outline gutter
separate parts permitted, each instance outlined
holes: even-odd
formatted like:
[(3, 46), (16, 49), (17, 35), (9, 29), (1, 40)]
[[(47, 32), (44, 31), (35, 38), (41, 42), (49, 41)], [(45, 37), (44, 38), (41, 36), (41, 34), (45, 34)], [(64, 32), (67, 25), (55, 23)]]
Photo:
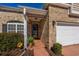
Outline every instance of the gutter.
[(26, 6), (19, 5), (18, 7), (29, 9), (31, 9), (41, 11), (45, 11), (47, 10), (35, 8)]
[(70, 4), (62, 3), (50, 3), (52, 4), (48, 4), (52, 6), (53, 4), (53, 6), (57, 6), (63, 8), (68, 8), (72, 6)]

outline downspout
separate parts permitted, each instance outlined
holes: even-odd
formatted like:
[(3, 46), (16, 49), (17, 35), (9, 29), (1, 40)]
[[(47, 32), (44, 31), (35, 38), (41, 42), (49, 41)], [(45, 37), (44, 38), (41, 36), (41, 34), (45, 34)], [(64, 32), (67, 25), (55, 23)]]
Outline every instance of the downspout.
[(71, 12), (73, 9), (73, 3), (71, 3)]
[(23, 12), (24, 20), (24, 49), (27, 49), (27, 21), (28, 19), (26, 13), (26, 8), (23, 8)]

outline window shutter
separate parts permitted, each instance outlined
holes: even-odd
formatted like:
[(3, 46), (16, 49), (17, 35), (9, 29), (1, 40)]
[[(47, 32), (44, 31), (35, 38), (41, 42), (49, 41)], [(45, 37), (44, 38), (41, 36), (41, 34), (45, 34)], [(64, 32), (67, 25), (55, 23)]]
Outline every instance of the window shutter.
[(2, 32), (7, 32), (7, 24), (2, 24)]

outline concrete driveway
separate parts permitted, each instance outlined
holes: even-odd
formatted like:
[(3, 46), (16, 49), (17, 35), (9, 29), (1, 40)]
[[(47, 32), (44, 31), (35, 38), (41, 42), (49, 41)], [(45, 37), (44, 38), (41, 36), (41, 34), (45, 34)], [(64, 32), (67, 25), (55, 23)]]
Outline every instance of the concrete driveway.
[(65, 56), (79, 56), (79, 44), (75, 44), (75, 45), (64, 46), (62, 50), (62, 54)]

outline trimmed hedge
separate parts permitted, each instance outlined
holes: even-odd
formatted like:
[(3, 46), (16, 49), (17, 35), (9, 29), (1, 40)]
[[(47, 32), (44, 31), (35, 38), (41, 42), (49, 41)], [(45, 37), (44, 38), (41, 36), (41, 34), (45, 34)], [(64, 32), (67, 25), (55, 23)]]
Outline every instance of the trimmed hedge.
[(24, 43), (23, 42), (23, 35), (18, 33), (0, 33), (0, 49), (1, 53), (3, 51), (9, 51), (13, 49), (17, 48), (17, 44), (20, 42)]

